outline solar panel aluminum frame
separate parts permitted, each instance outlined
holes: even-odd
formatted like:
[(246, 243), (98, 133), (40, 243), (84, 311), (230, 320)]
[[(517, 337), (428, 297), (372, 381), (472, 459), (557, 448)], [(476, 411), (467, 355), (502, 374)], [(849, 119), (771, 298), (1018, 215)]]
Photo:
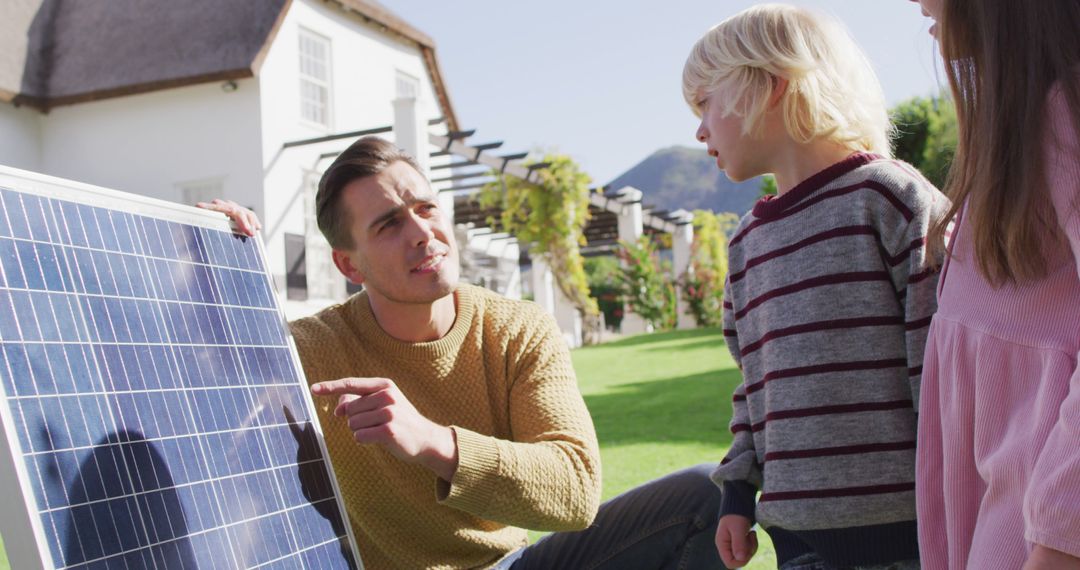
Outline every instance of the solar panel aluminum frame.
[[(8, 405), (4, 403), (7, 399), (6, 387), (0, 382), (0, 490), (0, 532), (3, 536), (8, 559), (12, 568), (56, 568), (34, 494), (30, 491), (32, 482), (23, 459), (16, 424)], [(0, 187), (40, 196), (126, 212), (214, 230), (236, 233), (235, 227), (224, 214), (51, 176), (0, 165)], [(363, 564), (319, 422), (313, 420), (310, 425), (315, 432), (320, 451), (329, 471), (329, 479), (353, 558), (359, 570), (363, 570)], [(272, 294), (274, 308), (284, 329), (283, 334), (287, 343), (290, 363), (305, 395), (307, 387), (295, 342), (285, 325), (286, 320), (277, 295)], [(276, 290), (265, 263), (266, 257), (262, 240), (257, 238), (254, 242), (267, 284), (272, 292)], [(312, 397), (300, 398), (309, 418), (318, 418)]]

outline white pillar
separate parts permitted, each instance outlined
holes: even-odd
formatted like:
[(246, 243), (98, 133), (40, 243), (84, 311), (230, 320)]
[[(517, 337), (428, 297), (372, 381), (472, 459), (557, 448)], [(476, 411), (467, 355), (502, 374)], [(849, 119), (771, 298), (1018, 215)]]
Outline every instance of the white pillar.
[(533, 256), (532, 261), (532, 277), (534, 300), (547, 312), (553, 315), (565, 340), (572, 349), (581, 346), (583, 337), (582, 331), (583, 327), (580, 313), (577, 309), (565, 296), (556, 284), (554, 275), (545, 261), (538, 256)]
[[(641, 201), (643, 193), (635, 188), (627, 186), (617, 191), (617, 201), (622, 204), (618, 217), (618, 236), (621, 241), (635, 245), (643, 233), (643, 217)], [(624, 334), (635, 334), (653, 331), (651, 325), (635, 313), (631, 312), (626, 305), (620, 331)]]
[[(405, 151), (415, 159), (425, 177), (430, 179), (430, 145), (427, 120), (421, 115), (419, 101), (416, 97), (410, 98), (398, 98), (393, 101), (394, 117), (393, 131), (396, 145)], [(454, 217), (454, 197), (452, 192), (438, 192), (439, 208), (453, 221)]]
[(620, 240), (632, 243), (636, 242), (643, 234), (643, 215), (641, 202), (643, 194), (640, 190), (627, 186), (617, 191), (617, 201), (621, 203), (622, 207), (618, 217), (618, 235)]
[[(690, 266), (693, 235), (692, 214), (682, 209), (674, 211), (672, 222), (676, 224), (676, 229), (672, 236), (673, 264), (674, 279), (678, 280), (689, 270)], [(696, 322), (689, 310), (688, 304), (683, 300), (683, 287), (677, 285), (677, 312), (678, 316), (677, 329), (696, 328)]]
[(571, 348), (575, 348), (580, 347), (583, 343), (583, 327), (581, 313), (566, 297), (556, 285), (555, 289), (556, 311), (555, 315), (557, 324), (562, 332), (564, 338)]
[(430, 154), (426, 120), (420, 115), (420, 107), (416, 98), (398, 98), (393, 101), (394, 113), (394, 122), (393, 129), (396, 145), (415, 158), (426, 177), (429, 173)]
[(520, 265), (520, 247), (516, 239), (507, 240), (504, 250), (504, 259), (513, 260), (511, 272), (507, 279), (507, 286), (505, 296), (512, 299), (521, 299), (522, 295), (522, 283)]
[(538, 255), (532, 257), (531, 277), (534, 297), (534, 301), (550, 314), (555, 315), (555, 296), (554, 277), (549, 267), (543, 259)]

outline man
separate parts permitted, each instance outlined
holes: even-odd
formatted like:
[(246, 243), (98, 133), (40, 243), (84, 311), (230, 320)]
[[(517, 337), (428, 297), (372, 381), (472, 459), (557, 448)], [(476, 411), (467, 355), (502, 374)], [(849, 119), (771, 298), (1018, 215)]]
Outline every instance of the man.
[[(332, 247), (334, 264), (351, 282), (365, 286), (362, 294), (291, 325), (341, 489), (366, 568), (722, 568), (712, 544), (721, 497), (705, 466), (683, 471), (631, 491), (598, 508), (601, 480), (598, 448), (592, 423), (577, 387), (567, 348), (553, 319), (532, 303), (510, 300), (477, 287), (459, 284), (459, 255), (449, 216), (439, 208), (437, 197), (412, 158), (381, 138), (363, 137), (334, 160), (321, 179), (316, 202), (318, 226)], [(250, 235), (259, 227), (253, 214), (229, 201), (201, 205), (227, 213)], [(529, 547), (524, 529), (560, 531)]]

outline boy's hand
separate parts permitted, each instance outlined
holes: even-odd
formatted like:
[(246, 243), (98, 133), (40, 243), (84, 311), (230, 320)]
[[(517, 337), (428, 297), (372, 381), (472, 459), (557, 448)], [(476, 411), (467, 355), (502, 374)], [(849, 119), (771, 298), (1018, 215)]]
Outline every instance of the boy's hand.
[(1035, 544), (1022, 570), (1065, 570), (1080, 569), (1080, 558), (1074, 557), (1065, 553), (1048, 548), (1039, 544)]
[(756, 553), (758, 546), (756, 532), (751, 531), (752, 524), (749, 519), (740, 515), (730, 514), (722, 517), (719, 522), (715, 542), (721, 558), (727, 568), (739, 568), (745, 566)]

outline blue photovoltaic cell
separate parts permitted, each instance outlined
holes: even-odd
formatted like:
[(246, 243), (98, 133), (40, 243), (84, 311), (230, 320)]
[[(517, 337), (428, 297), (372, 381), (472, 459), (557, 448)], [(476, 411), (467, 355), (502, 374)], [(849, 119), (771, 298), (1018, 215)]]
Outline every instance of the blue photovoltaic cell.
[(34, 498), (55, 567), (91, 570), (159, 568), (357, 568), (329, 471), (309, 415), (306, 388), (302, 386), (257, 244), (227, 232), (0, 188), (0, 382), (30, 483), (23, 493)]

